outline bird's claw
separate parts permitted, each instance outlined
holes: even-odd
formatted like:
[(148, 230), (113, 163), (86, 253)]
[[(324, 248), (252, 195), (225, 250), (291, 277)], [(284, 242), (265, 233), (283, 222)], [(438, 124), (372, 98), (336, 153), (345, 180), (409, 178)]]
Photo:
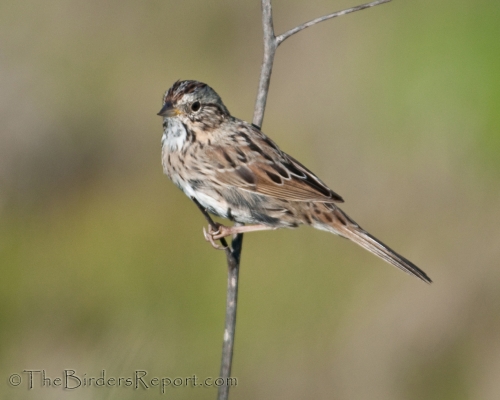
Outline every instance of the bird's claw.
[(217, 224), (217, 230), (213, 229), (212, 225), (209, 225), (207, 231), (203, 226), (203, 233), (205, 240), (209, 242), (215, 249), (221, 250), (225, 250), (228, 248), (220, 245), (214, 242), (214, 241), (222, 238), (225, 237), (224, 233), (222, 228), (226, 228), (222, 225)]

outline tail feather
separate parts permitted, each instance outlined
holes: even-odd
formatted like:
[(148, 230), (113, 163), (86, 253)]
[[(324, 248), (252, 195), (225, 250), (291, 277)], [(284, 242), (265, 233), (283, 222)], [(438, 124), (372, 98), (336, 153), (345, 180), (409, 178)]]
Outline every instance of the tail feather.
[(330, 225), (334, 230), (334, 232), (353, 241), (362, 247), (376, 255), (385, 261), (395, 266), (408, 274), (415, 276), (427, 283), (431, 283), (432, 281), (427, 275), (427, 274), (407, 259), (397, 253), (380, 241), (364, 230), (348, 217), (344, 212), (337, 208), (333, 213), (337, 216), (334, 226)]

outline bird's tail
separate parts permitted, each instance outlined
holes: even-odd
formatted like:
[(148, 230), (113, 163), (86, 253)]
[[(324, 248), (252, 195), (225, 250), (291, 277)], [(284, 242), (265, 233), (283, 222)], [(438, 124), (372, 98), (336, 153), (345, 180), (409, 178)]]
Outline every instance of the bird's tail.
[(336, 207), (333, 211), (334, 216), (333, 221), (328, 220), (328, 226), (330, 231), (351, 240), (382, 259), (409, 274), (417, 277), (427, 283), (432, 283), (431, 279), (427, 276), (425, 272), (420, 269), (414, 264), (394, 251), (383, 243), (364, 230), (341, 210)]

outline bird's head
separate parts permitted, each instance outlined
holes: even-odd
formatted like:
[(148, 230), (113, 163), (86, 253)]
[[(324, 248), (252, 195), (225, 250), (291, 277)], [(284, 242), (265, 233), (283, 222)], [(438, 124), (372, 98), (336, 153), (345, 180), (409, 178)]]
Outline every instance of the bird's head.
[(163, 106), (158, 115), (167, 118), (177, 118), (186, 124), (201, 124), (207, 128), (211, 127), (215, 127), (224, 119), (230, 115), (218, 94), (208, 85), (199, 81), (187, 80), (185, 81), (177, 81), (166, 92), (163, 99)]

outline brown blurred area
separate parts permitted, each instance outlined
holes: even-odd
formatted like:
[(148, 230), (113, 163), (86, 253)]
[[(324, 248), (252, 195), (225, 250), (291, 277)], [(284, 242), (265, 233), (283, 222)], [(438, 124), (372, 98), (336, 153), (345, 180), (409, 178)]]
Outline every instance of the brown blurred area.
[[(495, 0), (463, 1), (395, 0), (391, 3), (311, 27), (283, 44), (277, 53), (263, 129), (286, 151), (303, 162), (346, 200), (343, 209), (366, 229), (424, 269), (435, 282), (428, 286), (406, 275), (345, 240), (307, 228), (248, 234), (245, 238), (233, 374), (240, 382), (230, 393), (233, 399), (497, 399), (500, 394), (500, 155), (500, 3)], [(260, 2), (132, 1), (25, 1), (0, 3), (0, 361), (1, 397), (12, 399), (128, 399), (161, 397), (159, 389), (81, 387), (71, 391), (50, 387), (27, 389), (25, 369), (44, 370), (53, 379), (69, 368), (90, 376), (130, 376), (139, 368), (157, 377), (218, 376), (225, 303), (226, 267), (223, 253), (214, 250), (202, 239), (203, 218), (194, 205), (163, 175), (160, 160), (161, 119), (157, 115), (164, 91), (177, 79), (198, 79), (214, 87), (233, 115), (251, 121), (262, 53)], [(276, 33), (321, 15), (356, 4), (348, 1), (273, 1)], [(174, 399), (215, 399), (215, 388), (169, 388), (164, 396)], [(19, 373), (24, 381), (17, 388), (7, 383), (10, 374)]]

